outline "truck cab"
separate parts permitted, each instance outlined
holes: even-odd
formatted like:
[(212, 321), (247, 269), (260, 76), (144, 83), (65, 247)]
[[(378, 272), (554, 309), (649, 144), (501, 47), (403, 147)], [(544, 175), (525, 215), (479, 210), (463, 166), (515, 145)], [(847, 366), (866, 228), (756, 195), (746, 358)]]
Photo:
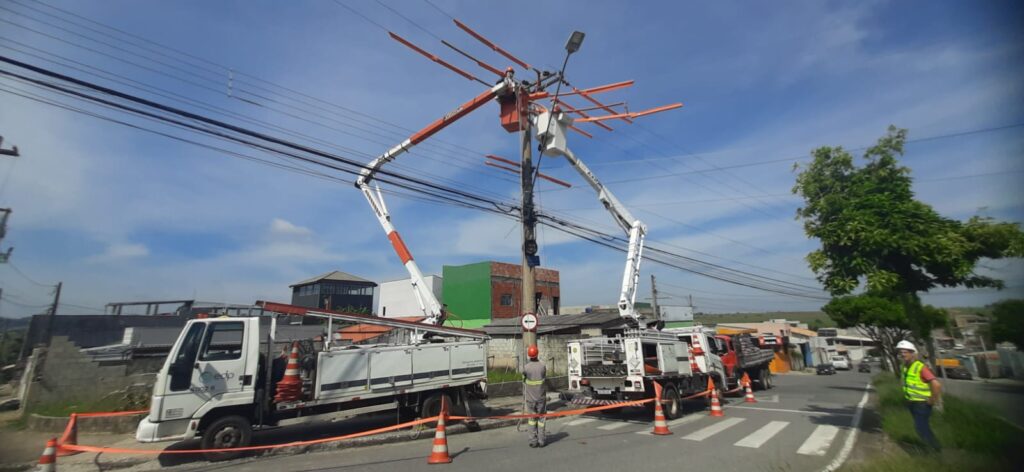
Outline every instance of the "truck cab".
[(260, 371), (259, 336), (259, 317), (245, 318), (218, 318), (189, 320), (156, 377), (149, 415), (139, 424), (136, 435), (138, 442), (150, 442), (191, 439), (195, 437), (201, 426), (200, 418), (211, 418), (210, 412), (216, 409), (228, 410), (245, 409), (246, 415), (251, 413), (258, 388), (263, 388), (255, 382)]

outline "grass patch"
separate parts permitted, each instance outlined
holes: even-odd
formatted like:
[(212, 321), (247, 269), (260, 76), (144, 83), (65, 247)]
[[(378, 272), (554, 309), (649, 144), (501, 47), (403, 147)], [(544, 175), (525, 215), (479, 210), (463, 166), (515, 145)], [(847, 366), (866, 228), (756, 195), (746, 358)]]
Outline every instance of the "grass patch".
[(490, 384), (506, 382), (517, 382), (522, 380), (522, 374), (515, 370), (496, 369), (487, 371), (487, 382)]
[(933, 431), (943, 447), (943, 451), (938, 454), (927, 452), (914, 427), (912, 418), (906, 406), (900, 384), (892, 374), (886, 372), (875, 376), (873, 383), (878, 395), (878, 410), (882, 420), (882, 430), (904, 450), (903, 454), (895, 453), (875, 458), (863, 464), (852, 465), (843, 470), (862, 471), (912, 471), (1017, 470), (1013, 465), (1024, 459), (1024, 453), (1020, 447), (1020, 436), (1024, 433), (991, 413), (988, 407), (975, 402), (948, 395), (943, 396), (945, 407), (944, 412), (933, 411), (930, 423)]
[(123, 400), (111, 398), (96, 401), (71, 402), (60, 404), (45, 404), (35, 405), (31, 407), (29, 412), (42, 416), (59, 417), (67, 417), (72, 413), (93, 412), (126, 411), (140, 408), (128, 408)]

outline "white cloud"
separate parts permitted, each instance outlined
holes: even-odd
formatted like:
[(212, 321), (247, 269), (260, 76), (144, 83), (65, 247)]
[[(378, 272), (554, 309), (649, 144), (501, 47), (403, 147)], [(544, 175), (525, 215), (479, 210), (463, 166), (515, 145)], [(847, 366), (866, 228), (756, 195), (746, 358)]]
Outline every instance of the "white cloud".
[(308, 236), (312, 235), (312, 231), (308, 228), (296, 225), (286, 220), (279, 218), (274, 218), (271, 223), (271, 233), (274, 234), (290, 236)]
[(103, 253), (89, 257), (87, 261), (95, 263), (102, 262), (121, 261), (127, 259), (141, 258), (149, 255), (150, 251), (144, 244), (132, 243), (119, 243), (109, 245)]

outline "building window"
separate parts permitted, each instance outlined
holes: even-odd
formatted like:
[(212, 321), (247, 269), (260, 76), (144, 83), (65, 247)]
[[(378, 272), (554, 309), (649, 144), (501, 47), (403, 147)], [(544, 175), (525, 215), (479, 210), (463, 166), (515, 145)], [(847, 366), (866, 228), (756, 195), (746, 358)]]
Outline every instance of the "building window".
[(513, 305), (512, 296), (511, 294), (502, 294), (500, 300), (500, 305), (503, 306), (511, 306)]

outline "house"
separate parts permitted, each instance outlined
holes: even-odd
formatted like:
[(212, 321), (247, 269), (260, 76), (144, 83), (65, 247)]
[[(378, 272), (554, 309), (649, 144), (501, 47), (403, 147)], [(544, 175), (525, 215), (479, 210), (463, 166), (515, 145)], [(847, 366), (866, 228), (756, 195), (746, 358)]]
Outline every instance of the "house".
[(292, 305), (318, 309), (340, 310), (354, 312), (371, 313), (373, 309), (373, 300), (376, 283), (351, 274), (339, 271), (333, 271), (308, 279), (289, 285), (292, 290)]
[[(464, 328), (478, 328), (494, 320), (510, 318), (516, 319), (521, 315), (522, 273), (520, 265), (491, 261), (486, 261), (459, 266), (443, 266), (443, 299), (449, 313), (449, 319), (461, 320)], [(541, 315), (558, 315), (560, 311), (559, 271), (537, 267), (535, 271), (537, 310)]]
[[(415, 295), (410, 277), (398, 280), (390, 281), (381, 283), (379, 287), (379, 298), (377, 314), (383, 317), (398, 317), (421, 316), (425, 315), (421, 309), (420, 302)], [(443, 278), (436, 275), (429, 275), (424, 277), (424, 283), (440, 303), (444, 303), (443, 298)]]

